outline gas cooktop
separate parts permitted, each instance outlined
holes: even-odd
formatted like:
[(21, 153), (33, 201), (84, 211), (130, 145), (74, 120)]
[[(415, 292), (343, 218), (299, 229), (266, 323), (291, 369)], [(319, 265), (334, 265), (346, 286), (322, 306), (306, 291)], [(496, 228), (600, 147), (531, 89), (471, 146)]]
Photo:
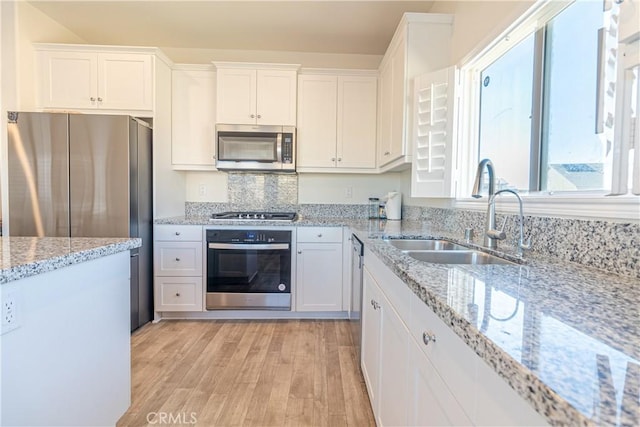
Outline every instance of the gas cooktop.
[(249, 220), (254, 221), (258, 220), (271, 221), (295, 221), (297, 218), (297, 213), (293, 212), (224, 212), (220, 213), (212, 213), (210, 220)]

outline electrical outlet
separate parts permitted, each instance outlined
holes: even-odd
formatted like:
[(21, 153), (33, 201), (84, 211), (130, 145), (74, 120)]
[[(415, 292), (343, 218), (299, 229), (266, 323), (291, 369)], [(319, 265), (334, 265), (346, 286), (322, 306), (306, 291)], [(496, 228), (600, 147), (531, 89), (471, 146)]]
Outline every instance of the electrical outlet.
[(206, 185), (204, 184), (200, 184), (198, 188), (199, 197), (200, 196), (202, 197), (206, 196), (207, 190)]
[(18, 328), (20, 325), (20, 321), (19, 302), (16, 293), (6, 293), (2, 298), (2, 323), (1, 334), (4, 334), (8, 332)]
[(346, 187), (345, 192), (345, 196), (347, 199), (351, 199), (353, 196), (353, 187), (349, 186), (350, 187)]

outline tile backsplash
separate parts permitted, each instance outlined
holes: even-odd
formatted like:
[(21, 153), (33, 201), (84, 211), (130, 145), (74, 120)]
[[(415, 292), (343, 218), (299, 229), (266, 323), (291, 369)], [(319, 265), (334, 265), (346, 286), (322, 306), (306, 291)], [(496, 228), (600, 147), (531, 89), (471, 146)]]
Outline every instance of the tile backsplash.
[[(629, 277), (640, 278), (640, 224), (537, 216), (525, 216), (525, 238), (532, 237), (532, 252), (562, 261), (573, 262)], [(296, 177), (285, 175), (260, 175), (264, 180), (253, 177), (249, 174), (238, 174), (233, 178), (230, 173), (229, 182), (230, 203), (210, 203), (186, 202), (185, 216), (208, 216), (213, 212), (235, 210), (297, 211), (302, 217), (361, 219), (367, 217), (368, 205), (316, 204), (301, 204), (283, 203), (285, 195), (296, 185), (290, 181)], [(465, 228), (471, 227), (476, 231), (475, 242), (481, 242), (481, 233), (484, 228), (485, 212), (455, 209), (403, 206), (402, 217), (406, 220), (420, 220), (430, 227), (443, 230), (462, 238)], [(497, 214), (496, 223), (501, 225), (506, 215), (505, 231), (507, 235), (507, 244), (513, 245), (519, 233), (518, 215), (507, 215)], [(273, 188), (274, 194), (267, 196), (268, 188)]]

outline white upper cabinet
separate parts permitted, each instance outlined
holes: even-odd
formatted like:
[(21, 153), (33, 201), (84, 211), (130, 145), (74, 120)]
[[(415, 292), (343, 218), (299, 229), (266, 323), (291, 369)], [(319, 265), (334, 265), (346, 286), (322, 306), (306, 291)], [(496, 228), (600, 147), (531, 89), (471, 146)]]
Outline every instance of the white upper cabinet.
[(76, 49), (73, 45), (36, 45), (37, 52), (38, 96), (38, 103), (41, 108), (66, 109), (145, 111), (153, 111), (153, 86), (154, 78), (153, 67), (154, 55), (147, 53), (128, 53), (121, 50), (113, 51), (89, 50), (85, 47)]
[(620, 4), (618, 35), (618, 40), (622, 43), (630, 43), (639, 39), (640, 39), (640, 0), (625, 0), (617, 2)]
[(446, 198), (455, 197), (454, 174), (455, 143), (454, 130), (454, 109), (456, 73), (455, 66), (445, 69), (419, 76), (414, 81), (414, 97), (415, 101), (414, 110), (414, 138), (411, 192), (411, 197), (427, 197)]
[(378, 165), (381, 172), (406, 168), (411, 162), (412, 145), (413, 99), (412, 81), (415, 76), (447, 67), (450, 61), (451, 15), (406, 13), (398, 26), (379, 68), (380, 75), (379, 86), (380, 99), (378, 103)]
[(216, 74), (212, 67), (202, 66), (188, 66), (176, 66), (172, 71), (172, 163), (174, 169), (197, 170), (215, 170), (215, 104)]
[(298, 81), (298, 124), (297, 128), (298, 146), (298, 171), (307, 172), (371, 172), (375, 170), (377, 77), (370, 72), (347, 74), (336, 71), (328, 71), (323, 73), (313, 74), (300, 74)]
[(217, 123), (234, 124), (281, 125), (296, 126), (297, 71), (298, 65), (283, 65), (255, 64), (225, 63), (215, 62), (217, 73), (216, 97)]

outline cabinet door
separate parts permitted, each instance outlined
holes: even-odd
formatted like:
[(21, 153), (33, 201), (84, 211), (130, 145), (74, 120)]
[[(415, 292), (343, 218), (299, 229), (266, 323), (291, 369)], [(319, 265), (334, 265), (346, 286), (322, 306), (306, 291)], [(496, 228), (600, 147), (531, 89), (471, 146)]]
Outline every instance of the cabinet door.
[(98, 54), (98, 107), (102, 109), (143, 110), (153, 110), (153, 76), (152, 65), (153, 59), (151, 55), (141, 54)]
[(379, 424), (378, 413), (379, 415), (379, 385), (381, 336), (380, 338), (381, 329), (382, 315), (380, 301), (381, 298), (374, 280), (368, 270), (364, 267), (363, 272), (363, 288), (361, 322), (362, 329), (361, 366), (371, 405), (376, 420)]
[(298, 254), (296, 270), (296, 311), (342, 311), (342, 243), (297, 243)]
[(298, 167), (334, 167), (336, 163), (336, 131), (337, 77), (325, 75), (301, 75), (298, 82), (299, 88), (297, 139), (297, 156)]
[(395, 47), (392, 54), (390, 63), (391, 69), (391, 125), (390, 136), (391, 134), (389, 160), (392, 161), (397, 159), (406, 154), (405, 147), (406, 142), (405, 133), (405, 125), (406, 121), (405, 110), (407, 99), (405, 83), (405, 69), (406, 65), (405, 44), (404, 36)]
[(378, 104), (378, 165), (384, 165), (390, 161), (391, 149), (391, 130), (392, 108), (392, 70), (389, 61), (380, 69), (379, 86), (378, 94), (379, 92), (380, 101)]
[(202, 276), (203, 248), (201, 242), (155, 242), (154, 249), (154, 269), (155, 275), (164, 276)]
[(416, 344), (415, 341), (411, 340), (409, 354), (409, 387), (408, 394), (409, 412), (407, 425), (416, 426), (454, 426), (473, 425), (450, 391), (428, 358)]
[(96, 108), (98, 93), (97, 83), (98, 79), (98, 65), (96, 53), (59, 51), (45, 51), (38, 54), (40, 74), (39, 99), (43, 108), (68, 108), (79, 109)]
[(379, 370), (380, 374), (379, 393), (379, 421), (381, 426), (402, 426), (407, 425), (408, 376), (408, 355), (409, 333), (398, 315), (387, 300), (381, 295), (382, 317), (380, 339), (380, 365)]
[(211, 70), (172, 70), (172, 162), (175, 168), (194, 169), (199, 167), (214, 168), (215, 162), (215, 72)]
[(160, 277), (156, 276), (154, 279), (154, 311), (187, 311), (191, 312), (203, 310), (203, 281), (202, 277)]
[(339, 76), (338, 80), (337, 113), (337, 166), (347, 168), (374, 168), (376, 161), (376, 116), (377, 94), (377, 78), (373, 76)]
[(258, 124), (271, 125), (281, 125), (296, 126), (297, 72), (289, 70), (257, 70), (257, 82), (256, 121)]
[(256, 75), (256, 71), (249, 69), (230, 69), (222, 68), (217, 71), (216, 102), (217, 123), (230, 124), (256, 124), (256, 90), (257, 86)]

